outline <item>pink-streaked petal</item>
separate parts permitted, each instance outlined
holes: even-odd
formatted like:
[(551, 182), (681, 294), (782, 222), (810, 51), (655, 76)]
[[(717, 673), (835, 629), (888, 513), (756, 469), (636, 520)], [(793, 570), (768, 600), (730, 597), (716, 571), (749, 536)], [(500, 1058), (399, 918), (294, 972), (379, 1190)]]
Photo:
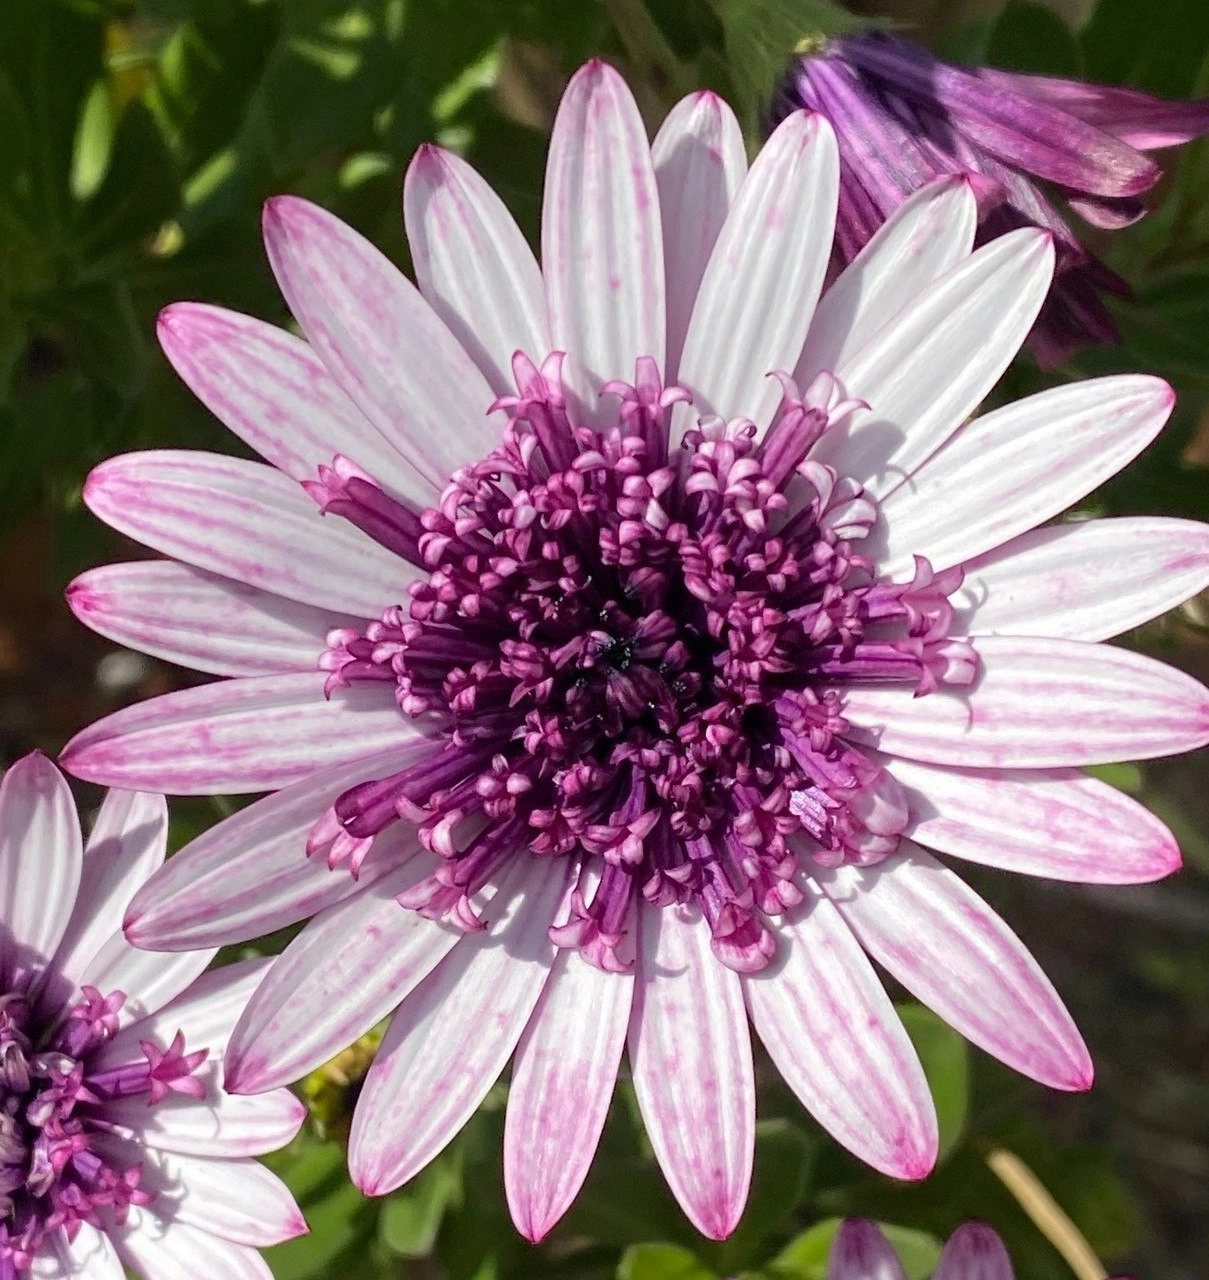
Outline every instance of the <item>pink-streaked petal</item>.
[(768, 424), (781, 396), (781, 387), (768, 373), (795, 368), (822, 285), (830, 253), (838, 187), (839, 162), (834, 133), (823, 117), (798, 111), (782, 123), (761, 150), (739, 188), (710, 257), (692, 313), (681, 359), (679, 380), (695, 394), (692, 408), (677, 406), (676, 420), (682, 433), (695, 414), (748, 417), (760, 425)]
[(148, 1280), (197, 1280), (200, 1275), (207, 1280), (274, 1280), (269, 1266), (255, 1249), (223, 1239), (194, 1224), (177, 1220), (163, 1222), (151, 1208), (133, 1208), (125, 1225), (113, 1227), (110, 1233), (125, 1264)]
[(509, 1092), (504, 1139), (505, 1188), (513, 1220), (520, 1232), (535, 1243), (543, 1239), (568, 1209), (580, 1189), (596, 1151), (607, 1114), (625, 1041), (633, 991), (632, 975), (605, 972), (584, 960), (576, 951), (564, 950), (558, 955), (535, 1012), (519, 1042)]
[(582, 415), (589, 421), (610, 419), (616, 410), (612, 401), (600, 402), (599, 389), (608, 380), (634, 378), (636, 359), (649, 355), (663, 369), (666, 331), (663, 248), (659, 199), (646, 132), (630, 90), (617, 71), (596, 59), (574, 74), (562, 97), (551, 136), (542, 219), (542, 258), (553, 347), (568, 352), (566, 371), (570, 391), (580, 402)]
[(879, 1228), (872, 1222), (861, 1219), (846, 1219), (841, 1225), (834, 1240), (828, 1266), (828, 1280), (907, 1280), (896, 1253)]
[(84, 968), (81, 981), (103, 992), (122, 991), (129, 997), (121, 1012), (122, 1025), (128, 1025), (135, 1019), (160, 1008), (172, 1000), (203, 972), (216, 953), (216, 948), (168, 954), (144, 951), (132, 946), (120, 930), (113, 934)]
[(248, 793), (277, 789), (305, 779), (318, 770), (416, 741), (421, 731), (414, 720), (399, 713), (389, 686), (367, 684), (334, 690), (329, 700), (323, 696), (324, 675), (316, 673), (240, 678), (161, 695), (111, 714), (78, 734), (66, 746), (60, 757), (66, 770), (86, 780), (135, 789), (155, 789), (178, 795)]
[(735, 1229), (747, 1201), (754, 1151), (755, 1093), (750, 1038), (739, 976), (712, 955), (710, 931), (695, 906), (640, 911), (638, 968), (629, 1038), (629, 1052), (636, 1096), (650, 1140), (669, 1187), (692, 1223), (709, 1239), (723, 1239)]
[(1008, 1253), (1001, 1239), (989, 1226), (980, 1222), (970, 1222), (962, 1225), (946, 1243), (932, 1280), (1014, 1280), (1014, 1274)]
[(456, 155), (427, 144), (417, 151), (405, 178), (403, 207), (408, 238), (420, 291), (473, 360), (494, 392), (500, 395), (516, 391), (510, 364), (514, 351), (523, 350), (539, 364), (550, 349), (541, 274), (531, 249), (499, 196), (472, 167)]
[(465, 935), (452, 925), (428, 919), (398, 904), (396, 897), (433, 871), (433, 857), (418, 853), (400, 868), (319, 915), (290, 943), (248, 1005), (233, 1036), (226, 1058), (225, 1086), (234, 1092), (255, 1093), (297, 1080), (343, 1050), (398, 1006)]
[(823, 296), (815, 312), (795, 374), (799, 387), (805, 388), (817, 373), (845, 366), (924, 289), (970, 254), (977, 222), (977, 205), (967, 180), (961, 176), (947, 176), (914, 193), (889, 218)]
[(151, 1109), (142, 1095), (106, 1103), (105, 1118), (122, 1127), (124, 1136), (158, 1150), (222, 1159), (252, 1157), (274, 1151), (292, 1141), (308, 1115), (305, 1105), (286, 1088), (255, 1096), (226, 1094), (221, 1087), (221, 1061), (210, 1057), (193, 1075), (207, 1086), (207, 1098), (200, 1100), (172, 1092)]
[(63, 1229), (56, 1230), (45, 1238), (42, 1251), (34, 1260), (29, 1273), (36, 1280), (126, 1280), (126, 1273), (108, 1236), (86, 1223), (82, 1223), (74, 1241), (69, 1242)]
[(349, 1147), (349, 1168), (353, 1182), (367, 1194), (378, 1195), (393, 1190), (418, 1172), (449, 1143), (486, 1095), (512, 1053), (547, 980), (554, 950), (547, 933), (564, 890), (566, 870), (560, 859), (519, 854), (496, 898), (486, 932), (467, 936), (398, 1008), (370, 1070), (354, 1114)]
[(926, 287), (896, 318), (833, 371), (848, 394), (870, 404), (824, 436), (811, 455), (862, 483), (875, 498), (884, 498), (905, 481), (959, 427), (998, 380), (1027, 336), (1050, 286), (1055, 255), (1050, 235), (1035, 228), (1026, 228), (997, 237)]
[(943, 768), (903, 759), (890, 759), (884, 765), (905, 790), (913, 820), (908, 832), (918, 841), (945, 854), (1023, 874), (1084, 883), (1127, 884), (1152, 882), (1180, 868), (1179, 846), (1167, 828), (1145, 808), (1116, 789), (1076, 770), (1010, 771)]
[(7, 989), (15, 990), (20, 980), (42, 971), (63, 937), (75, 908), (82, 870), (83, 848), (79, 821), (70, 789), (55, 765), (39, 752), (33, 752), (12, 764), (0, 784), (0, 921), (4, 922), (0, 952)]
[(319, 356), (348, 396), (436, 491), (441, 491), (453, 471), (486, 455), (499, 441), (499, 429), (486, 415), (494, 397), (480, 371), (417, 289), (376, 247), (329, 212), (296, 196), (277, 196), (266, 203), (264, 214), (265, 245), (273, 271), (294, 315)]
[(692, 310), (710, 256), (734, 196), (748, 168), (741, 129), (729, 105), (711, 91), (701, 91), (679, 101), (668, 114), (651, 147), (661, 208), (667, 296), (667, 353), (665, 382), (674, 383)]
[[(424, 747), (412, 747), (316, 772), (301, 783), (253, 803), (203, 833), (173, 857), (133, 898), (125, 920), (126, 935), (140, 947), (174, 951), (246, 941), (269, 933), (317, 913), (356, 892), (357, 882), (341, 867), (330, 871), (323, 857), (306, 857), (306, 835), (341, 793), (357, 783), (389, 774), (415, 760)], [(411, 851), (411, 833), (399, 827), (380, 835), (362, 873), (390, 868)]]
[(1092, 641), (1107, 640), (1166, 612), (1209, 586), (1209, 526), (1199, 522), (1161, 518), (1128, 517), (1088, 521), (1035, 530), (965, 564), (965, 583), (950, 598), (957, 611), (950, 634), (992, 634), (1037, 635)]
[(910, 566), (912, 555), (924, 555), (939, 570), (995, 548), (1065, 509), (1125, 466), (1156, 436), (1174, 406), (1174, 393), (1164, 380), (1144, 375), (1120, 375), (1056, 387), (976, 418), (882, 502), (885, 571), (891, 574)]
[(157, 450), (114, 457), (93, 469), (84, 487), (84, 500), (92, 512), (115, 529), (165, 555), (286, 598), (359, 617), (378, 617), (384, 608), (405, 598), (407, 584), (420, 573), (344, 520), (324, 515), (297, 483), (267, 465), (196, 451)]
[(140, 1161), (144, 1164), (141, 1187), (155, 1194), (154, 1213), (172, 1222), (188, 1224), (234, 1243), (254, 1247), (267, 1247), (306, 1233), (307, 1225), (286, 1185), (258, 1161), (213, 1159), (132, 1147), (124, 1141), (104, 1134), (96, 1147), (122, 1160), (121, 1168)]
[(844, 713), (861, 737), (888, 753), (932, 763), (980, 768), (1046, 768), (1143, 759), (1189, 751), (1209, 743), (1209, 691), (1188, 675), (1148, 657), (1106, 645), (1026, 637), (988, 636), (975, 641), (981, 668), (973, 686), (963, 691), (943, 689), (919, 699), (903, 688), (854, 688), (845, 692)]
[(936, 1162), (939, 1133), (934, 1105), (918, 1056), (874, 969), (833, 904), (816, 885), (807, 881), (807, 902), (773, 926), (779, 944), (771, 966), (742, 980), (753, 1025), (778, 1070), (805, 1107), (840, 1144), (883, 1173), (903, 1179), (925, 1178)]
[(1093, 1067), (1082, 1038), (1050, 982), (1016, 935), (959, 877), (917, 846), (905, 840), (898, 853), (868, 869), (849, 865), (817, 874), (820, 882), (866, 950), (909, 991), (971, 1041), (1024, 1075), (1060, 1090), (1084, 1090), (1091, 1086)]
[(168, 820), (166, 801), (159, 795), (112, 790), (105, 796), (85, 847), (77, 904), (57, 949), (53, 968), (65, 983), (77, 987), (91, 961), (111, 938), (120, 934), (124, 913), (133, 894), (165, 860)]
[(251, 676), (315, 670), (318, 655), (326, 649), (326, 633), (335, 628), (363, 629), (365, 621), (298, 603), (184, 564), (153, 560), (103, 566), (80, 575), (67, 588), (67, 603), (75, 615), (91, 629), (121, 644), (198, 671), (227, 676)]
[(179, 375), (213, 414), (266, 460), (295, 481), (313, 480), (319, 464), (329, 464), (337, 453), (348, 456), (386, 488), (420, 506), (431, 505), (439, 491), (418, 473), (406, 455), (374, 426), (346, 396), (317, 355), (304, 341), (281, 329), (245, 315), (205, 304), (179, 303), (167, 307), (159, 316), (158, 333), (162, 348)]

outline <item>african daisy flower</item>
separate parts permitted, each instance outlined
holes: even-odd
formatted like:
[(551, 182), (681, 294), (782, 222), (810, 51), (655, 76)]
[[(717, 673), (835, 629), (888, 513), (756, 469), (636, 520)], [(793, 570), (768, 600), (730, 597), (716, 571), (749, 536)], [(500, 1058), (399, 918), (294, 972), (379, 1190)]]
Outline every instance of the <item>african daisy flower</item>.
[[(906, 1274), (894, 1250), (876, 1224), (862, 1219), (846, 1219), (839, 1228), (829, 1259), (827, 1280), (906, 1280)], [(991, 1228), (980, 1222), (969, 1222), (960, 1227), (947, 1242), (931, 1280), (1014, 1280), (1014, 1274), (1008, 1254), (1001, 1240)]]
[(926, 1175), (937, 1153), (935, 1115), (919, 1062), (867, 954), (972, 1039), (1023, 1072), (1062, 1089), (1088, 1087), (1089, 1057), (1058, 996), (1009, 929), (931, 852), (1074, 880), (1144, 881), (1170, 872), (1179, 858), (1168, 832), (1132, 801), (1074, 771), (1079, 764), (1181, 751), (1209, 739), (1206, 692), (1178, 671), (1096, 641), (1169, 607), (1208, 578), (1205, 530), (1182, 522), (1134, 520), (1032, 530), (1105, 479), (1153, 438), (1172, 406), (1170, 388), (1152, 377), (1117, 377), (1047, 393), (962, 426), (1024, 340), (1051, 281), (1051, 237), (1025, 228), (974, 252), (975, 202), (961, 180), (930, 187), (907, 204), (818, 304), (833, 232), (839, 166), (833, 132), (819, 115), (791, 115), (748, 170), (734, 115), (711, 93), (686, 99), (649, 145), (632, 97), (614, 70), (593, 62), (571, 80), (552, 131), (539, 266), (497, 196), (457, 157), (423, 147), (408, 172), (403, 207), (420, 289), (334, 216), (290, 196), (270, 201), (264, 222), (269, 258), (308, 341), (207, 305), (171, 306), (161, 322), (164, 349), (193, 390), (271, 465), (189, 452), (131, 454), (98, 467), (85, 493), (96, 514), (174, 559), (89, 572), (69, 592), (76, 613), (104, 634), (227, 679), (122, 710), (76, 737), (63, 758), (80, 775), (191, 793), (278, 790), (194, 841), (134, 901), (126, 926), (136, 944), (170, 949), (247, 938), (313, 914), (249, 1005), (227, 1053), (228, 1087), (252, 1093), (298, 1077), (395, 1010), (357, 1106), (349, 1148), (353, 1179), (369, 1194), (397, 1188), (444, 1148), (513, 1058), (505, 1141), (507, 1195), (520, 1230), (540, 1239), (571, 1203), (592, 1159), (624, 1048), (656, 1156), (689, 1218), (710, 1237), (733, 1229), (749, 1189), (755, 1105), (749, 1021), (785, 1078), (824, 1127), (875, 1167), (906, 1179)]
[(1108, 230), (1125, 227), (1145, 215), (1141, 196), (1156, 185), (1163, 171), (1145, 152), (1179, 145), (1209, 131), (1209, 102), (1172, 102), (1129, 89), (947, 64), (912, 42), (881, 32), (867, 31), (829, 38), (796, 61), (779, 86), (768, 114), (773, 123), (803, 106), (824, 113), (836, 129), (842, 159), (836, 248), (843, 262), (851, 261), (892, 211), (921, 186), (941, 175), (966, 173), (978, 195), (985, 238), (1031, 224), (1051, 230), (1057, 252), (1056, 281), (1028, 343), (1044, 366), (1058, 365), (1087, 343), (1118, 341), (1118, 333), (1099, 292), (1129, 294), (1129, 285), (1086, 249), (1036, 180), (1043, 182), (1089, 225)]
[(108, 794), (85, 845), (68, 785), (53, 764), (35, 752), (11, 767), (0, 785), (0, 919), (3, 923), (0, 994), (0, 1277), (75, 1277), (79, 1280), (123, 1280), (126, 1266), (148, 1280), (200, 1273), (258, 1280), (271, 1274), (255, 1248), (283, 1241), (306, 1229), (286, 1186), (251, 1157), (289, 1142), (301, 1124), (305, 1108), (285, 1089), (253, 1097), (228, 1096), (221, 1091), (220, 1063), (231, 1030), (270, 961), (255, 960), (204, 973), (214, 949), (154, 955), (131, 947), (120, 928), (131, 895), (164, 860), (168, 817), (163, 797), (116, 791)]

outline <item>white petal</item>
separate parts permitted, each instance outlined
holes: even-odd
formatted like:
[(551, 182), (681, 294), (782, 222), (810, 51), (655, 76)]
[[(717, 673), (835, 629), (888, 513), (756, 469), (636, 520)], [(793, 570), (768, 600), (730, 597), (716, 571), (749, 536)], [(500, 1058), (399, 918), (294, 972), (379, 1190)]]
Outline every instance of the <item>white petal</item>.
[(1168, 829), (1142, 806), (1114, 788), (1074, 770), (1009, 771), (944, 768), (901, 759), (889, 759), (884, 766), (905, 789), (912, 816), (911, 835), (920, 842), (943, 853), (1014, 872), (1084, 883), (1123, 884), (1151, 882), (1173, 872), (1180, 866), (1180, 850)]
[(831, 126), (820, 116), (798, 112), (784, 121), (764, 146), (740, 186), (709, 261), (691, 317), (680, 364), (679, 380), (695, 394), (692, 408), (678, 406), (676, 420), (681, 434), (694, 414), (718, 414), (726, 418), (742, 416), (766, 426), (782, 394), (771, 372), (795, 368), (819, 293), (830, 254), (838, 188), (839, 156)]
[(950, 634), (1042, 635), (1090, 641), (1109, 639), (1158, 616), (1209, 586), (1209, 526), (1198, 522), (1159, 518), (1117, 518), (1095, 520), (1035, 530), (965, 564), (964, 585), (950, 598), (957, 611)]
[(157, 1217), (152, 1208), (133, 1208), (125, 1226), (114, 1226), (112, 1233), (123, 1261), (147, 1280), (198, 1280), (199, 1275), (208, 1280), (274, 1280), (269, 1266), (256, 1250), (224, 1240), (194, 1225), (176, 1221), (164, 1222)]
[(639, 913), (640, 935), (637, 980), (629, 1041), (634, 1087), (647, 1132), (668, 1185), (694, 1226), (710, 1239), (723, 1239), (733, 1231), (747, 1201), (754, 1151), (755, 1093), (750, 1039), (739, 976), (712, 955), (709, 929), (696, 908), (642, 908)]
[(487, 932), (465, 938), (396, 1011), (358, 1100), (350, 1137), (349, 1168), (354, 1183), (369, 1195), (385, 1194), (412, 1177), (449, 1143), (485, 1096), (510, 1057), (547, 979), (554, 950), (547, 933), (564, 890), (566, 870), (559, 859), (518, 854), (506, 883), (500, 889)]
[(1117, 472), (1156, 436), (1174, 406), (1174, 393), (1162, 379), (1139, 375), (1122, 375), (1056, 387), (974, 419), (882, 503), (886, 573), (909, 567), (912, 555), (926, 555), (939, 570), (996, 547), (1061, 512)]
[(505, 1188), (512, 1217), (519, 1230), (533, 1243), (542, 1240), (569, 1208), (587, 1175), (605, 1122), (625, 1042), (633, 991), (633, 975), (603, 972), (570, 949), (559, 953), (536, 1009), (518, 1044), (509, 1092), (504, 1139)]
[(830, 872), (819, 871), (816, 876), (866, 950), (909, 991), (973, 1042), (1016, 1070), (1056, 1089), (1081, 1090), (1091, 1086), (1092, 1066), (1081, 1037), (1053, 987), (1022, 943), (1000, 918), (954, 874), (921, 849), (905, 841), (899, 852), (873, 867), (844, 866)]
[(949, 176), (927, 185), (900, 205), (823, 296), (817, 308), (794, 377), (803, 389), (818, 372), (845, 366), (925, 288), (970, 254), (977, 222), (977, 204), (964, 176)]
[(266, 675), (315, 670), (318, 656), (326, 650), (326, 633), (335, 628), (363, 629), (365, 620), (299, 603), (174, 561), (151, 560), (106, 565), (79, 576), (67, 589), (67, 604), (84, 624), (115, 642), (198, 671), (230, 676)]
[(598, 391), (610, 379), (633, 379), (637, 358), (650, 355), (662, 370), (665, 352), (664, 262), (658, 195), (648, 141), (634, 98), (621, 76), (605, 63), (595, 59), (575, 73), (563, 94), (551, 136), (542, 220), (542, 258), (552, 343), (569, 354), (565, 374), (585, 420), (600, 420), (614, 413), (615, 405), (599, 403)]
[(667, 294), (667, 353), (665, 382), (674, 383), (693, 306), (712, 251), (737, 190), (748, 168), (741, 128), (727, 103), (710, 91), (701, 91), (679, 101), (667, 116), (651, 146), (662, 216), (663, 246)]
[(42, 1250), (34, 1260), (29, 1273), (36, 1280), (125, 1280), (126, 1274), (109, 1237), (87, 1223), (82, 1223), (75, 1240), (69, 1243), (62, 1227), (45, 1238)]
[(159, 450), (118, 456), (94, 468), (85, 484), (84, 499), (90, 510), (115, 529), (168, 556), (286, 598), (360, 617), (377, 617), (387, 607), (405, 598), (407, 584), (421, 572), (339, 517), (324, 516), (297, 483), (267, 465), (196, 451)]
[(277, 196), (265, 205), (264, 226), (266, 250), (281, 289), (316, 352), (350, 398), (438, 492), (454, 471), (487, 455), (499, 441), (499, 429), (486, 415), (494, 397), (482, 374), (419, 292), (376, 247), (329, 212), (295, 196)]
[(324, 768), (416, 741), (420, 732), (417, 722), (399, 712), (388, 685), (364, 684), (334, 691), (326, 700), (321, 672), (292, 675), (239, 678), (162, 695), (111, 714), (75, 736), (60, 756), (65, 768), (81, 778), (129, 788), (159, 789), (172, 794), (244, 794), (286, 787)]
[(1209, 742), (1209, 691), (1184, 673), (1144, 656), (1109, 646), (1072, 641), (993, 636), (980, 638), (976, 645), (982, 669), (968, 691), (941, 690), (916, 699), (907, 688), (853, 688), (845, 692), (844, 713), (861, 737), (887, 753), (939, 764), (981, 768), (1048, 768), (1151, 758), (1194, 749)]
[(348, 456), (392, 492), (422, 507), (431, 505), (438, 491), (419, 474), (410, 460), (368, 420), (346, 396), (317, 355), (302, 340), (272, 325), (222, 308), (194, 303), (180, 303), (167, 307), (159, 316), (158, 331), (161, 345), (179, 375), (213, 413), (265, 459), (296, 481), (315, 479), (319, 464), (330, 464), (336, 453)]
[(871, 408), (854, 412), (846, 423), (829, 430), (811, 455), (864, 484), (873, 497), (883, 498), (905, 481), (961, 424), (998, 380), (1024, 340), (1050, 287), (1054, 254), (1050, 235), (1032, 227), (1001, 235), (925, 288), (895, 319), (833, 371), (849, 395), (866, 401)]
[(82, 867), (82, 839), (75, 804), (65, 779), (51, 762), (37, 751), (12, 764), (0, 784), (0, 921), (4, 922), (0, 952), (7, 989), (14, 990), (19, 982), (42, 973), (59, 944), (75, 908)]
[(507, 208), (485, 180), (467, 162), (441, 148), (421, 146), (409, 166), (404, 186), (404, 211), (407, 234), (420, 291), (478, 367), (493, 391), (500, 395), (515, 390), (511, 369), (512, 353), (522, 349), (539, 365), (550, 349), (541, 274), (533, 254)]
[(754, 1027), (782, 1077), (818, 1122), (843, 1146), (880, 1171), (893, 1177), (915, 1179), (928, 1175), (935, 1163), (939, 1141), (936, 1114), (926, 1079), (912, 1043), (868, 959), (832, 903), (815, 884), (806, 881), (808, 900), (790, 916), (772, 926), (778, 940), (778, 952), (767, 970), (744, 978), (743, 984)]

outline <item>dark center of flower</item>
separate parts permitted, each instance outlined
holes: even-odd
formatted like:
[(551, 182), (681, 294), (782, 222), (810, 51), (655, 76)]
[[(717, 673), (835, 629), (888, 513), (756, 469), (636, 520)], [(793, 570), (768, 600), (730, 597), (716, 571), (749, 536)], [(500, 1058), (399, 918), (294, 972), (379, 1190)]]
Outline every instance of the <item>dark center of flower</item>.
[(84, 987), (82, 1000), (51, 1024), (44, 1024), (25, 994), (0, 995), (0, 1280), (26, 1275), (47, 1234), (61, 1227), (72, 1240), (84, 1222), (102, 1228), (109, 1222), (123, 1222), (131, 1206), (147, 1205), (154, 1197), (141, 1187), (142, 1166), (121, 1155), (123, 1144), (114, 1138), (114, 1126), (105, 1119), (105, 1105), (117, 1099), (144, 1093), (152, 1106), (171, 1091), (202, 1097), (206, 1087), (193, 1074), (208, 1054), (206, 1050), (185, 1054), (183, 1037), (179, 1033), (166, 1051), (147, 1041), (141, 1042), (142, 1060), (114, 1065), (105, 1060), (102, 1051), (118, 1029), (118, 1013), (127, 998), (119, 992), (104, 996), (93, 987)]
[(684, 389), (663, 386), (653, 360), (639, 360), (634, 385), (610, 383), (603, 393), (620, 399), (617, 423), (606, 430), (570, 425), (557, 352), (539, 369), (520, 354), (513, 363), (519, 392), (496, 403), (510, 418), (497, 451), (455, 475), (437, 507), (416, 516), (341, 456), (306, 487), (326, 511), (342, 514), (429, 574), (411, 587), (408, 606), (391, 608), (363, 632), (333, 631), (321, 663), (331, 689), (359, 681), (391, 682), (402, 712), (431, 720), (437, 742), (421, 764), (347, 791), (312, 834), (310, 848), (357, 868), (379, 830), (401, 816), (420, 822), (421, 840), (444, 860), (434, 875), (399, 901), (477, 927), (471, 897), (519, 849), (580, 859), (583, 879), (568, 923), (551, 931), (557, 943), (580, 946), (594, 962), (613, 968), (636, 894), (655, 905), (695, 899), (711, 925), (717, 955), (738, 969), (760, 968), (773, 950), (759, 913), (777, 913), (801, 899), (794, 877), (802, 856), (824, 864), (874, 861), (892, 852), (907, 821), (905, 802), (890, 777), (845, 738), (842, 688), (857, 683), (902, 683), (920, 693), (973, 678), (970, 647), (947, 637), (960, 570), (936, 576), (922, 559), (908, 583), (881, 582), (854, 548), (877, 516), (861, 489), (807, 456), (817, 438), (855, 407), (824, 374), (803, 397), (784, 374), (781, 410), (762, 442), (747, 420), (700, 419), (669, 452), (669, 426)]

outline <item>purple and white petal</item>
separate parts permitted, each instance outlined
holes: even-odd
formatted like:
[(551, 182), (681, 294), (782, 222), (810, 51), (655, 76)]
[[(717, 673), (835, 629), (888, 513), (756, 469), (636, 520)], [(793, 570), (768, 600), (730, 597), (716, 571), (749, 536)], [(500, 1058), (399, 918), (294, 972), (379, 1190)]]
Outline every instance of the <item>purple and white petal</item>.
[(629, 1051), (636, 1097), (657, 1159), (675, 1197), (697, 1229), (710, 1239), (723, 1239), (733, 1231), (746, 1204), (754, 1153), (755, 1093), (750, 1039), (739, 976), (712, 956), (710, 929), (697, 911), (673, 908), (657, 912), (641, 911), (637, 982), (629, 1038)]
[(195, 1280), (202, 1274), (209, 1280), (273, 1280), (273, 1273), (257, 1250), (224, 1239), (192, 1223), (159, 1221), (151, 1210), (134, 1208), (124, 1226), (115, 1226), (110, 1232), (123, 1262), (147, 1280)]
[(82, 1223), (75, 1239), (69, 1242), (64, 1231), (60, 1228), (49, 1235), (37, 1257), (33, 1261), (29, 1274), (36, 1280), (126, 1280), (126, 1273), (115, 1249), (108, 1236), (87, 1223)]
[(846, 1219), (840, 1226), (835, 1238), (829, 1260), (827, 1280), (907, 1280), (896, 1253), (879, 1228), (872, 1222), (860, 1219)]
[(975, 892), (925, 851), (904, 840), (899, 853), (870, 868), (847, 866), (817, 873), (821, 884), (867, 952), (909, 991), (977, 1045), (1021, 1073), (1058, 1090), (1086, 1090), (1092, 1083), (1092, 1064), (1080, 1034), (1051, 984), (1019, 939)]
[(996, 1233), (988, 1226), (979, 1222), (970, 1222), (960, 1226), (946, 1244), (932, 1280), (1014, 1280), (1014, 1273), (1005, 1247)]

